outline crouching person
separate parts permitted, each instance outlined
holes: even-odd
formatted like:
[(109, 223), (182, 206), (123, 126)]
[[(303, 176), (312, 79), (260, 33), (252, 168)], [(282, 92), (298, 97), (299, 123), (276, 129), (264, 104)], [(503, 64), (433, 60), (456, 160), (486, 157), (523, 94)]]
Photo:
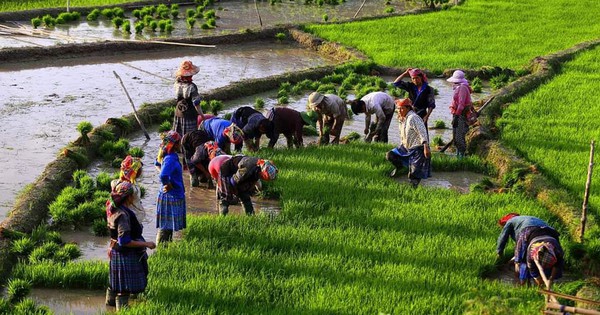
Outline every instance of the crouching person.
[(401, 142), (400, 146), (386, 153), (386, 159), (392, 163), (395, 167), (389, 176), (394, 177), (398, 169), (406, 165), (409, 169), (408, 176), (412, 185), (416, 188), (421, 180), (431, 176), (430, 162), (431, 154), (429, 146), (427, 130), (422, 119), (413, 111), (412, 102), (408, 99), (400, 99), (395, 102), (398, 109), (398, 116)]
[(116, 306), (118, 311), (128, 306), (129, 294), (140, 293), (144, 291), (147, 284), (148, 268), (146, 248), (154, 249), (156, 246), (154, 242), (146, 242), (142, 235), (143, 228), (135, 214), (131, 209), (135, 198), (134, 189), (132, 182), (123, 181), (116, 185), (111, 193), (110, 198), (107, 202), (108, 226), (110, 231), (109, 266), (109, 286), (106, 296), (106, 305)]
[(218, 157), (212, 160), (208, 167), (213, 177), (217, 171), (217, 197), (219, 204), (219, 213), (225, 216), (229, 210), (229, 205), (233, 204), (236, 196), (240, 201), (244, 210), (247, 215), (251, 215), (255, 212), (251, 200), (251, 196), (255, 190), (255, 186), (259, 180), (269, 181), (275, 179), (278, 171), (271, 161), (242, 155), (239, 155), (228, 158), (224, 158)]

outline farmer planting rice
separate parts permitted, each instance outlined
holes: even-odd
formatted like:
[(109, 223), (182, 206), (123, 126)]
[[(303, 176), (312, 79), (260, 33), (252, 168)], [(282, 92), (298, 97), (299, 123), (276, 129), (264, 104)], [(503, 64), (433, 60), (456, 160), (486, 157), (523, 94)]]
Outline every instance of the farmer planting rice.
[(118, 311), (128, 306), (129, 294), (143, 292), (147, 285), (148, 268), (146, 248), (154, 249), (157, 245), (153, 242), (146, 242), (142, 235), (143, 227), (131, 209), (135, 198), (135, 192), (134, 185), (128, 181), (122, 181), (114, 187), (107, 202), (108, 226), (110, 232), (109, 267), (109, 287), (106, 294), (106, 305), (116, 306)]
[(464, 157), (466, 150), (466, 140), (465, 138), (469, 128), (466, 117), (467, 110), (472, 106), (471, 95), (472, 90), (468, 82), (465, 78), (464, 72), (460, 70), (456, 70), (451, 77), (447, 79), (447, 81), (453, 83), (453, 91), (454, 89), (453, 98), (450, 107), (450, 111), (453, 116), (452, 122), (454, 143), (456, 147), (457, 157), (461, 158)]
[[(259, 149), (260, 145), (260, 139), (263, 134), (272, 129), (272, 122), (269, 120), (261, 113), (249, 106), (244, 106), (235, 110), (232, 116), (231, 121), (242, 129), (244, 136), (244, 142), (249, 151), (255, 151)], [(236, 145), (236, 151), (241, 151), (242, 145)]]
[(181, 146), (180, 142), (181, 138), (177, 132), (171, 130), (164, 136), (155, 165), (159, 167), (160, 173), (159, 177), (161, 184), (157, 197), (156, 226), (158, 228), (157, 237), (157, 243), (168, 242), (172, 240), (173, 231), (178, 231), (186, 228), (186, 207), (185, 194), (182, 175), (183, 169), (179, 159), (178, 152)]
[(240, 199), (243, 209), (247, 215), (252, 215), (254, 212), (251, 196), (255, 191), (255, 187), (259, 182), (259, 180), (269, 181), (274, 180), (277, 176), (278, 171), (274, 164), (270, 161), (254, 157), (250, 157), (241, 155), (230, 157), (217, 157), (210, 162), (209, 167), (211, 174), (217, 181), (217, 198), (219, 202), (219, 213), (226, 216), (229, 210), (229, 205), (234, 203), (235, 196)]
[[(319, 129), (319, 144), (329, 144), (331, 135), (333, 138), (331, 141), (332, 144), (339, 144), (340, 136), (344, 122), (348, 115), (345, 103), (340, 97), (334, 94), (322, 94), (318, 92), (314, 92), (309, 95), (308, 102), (313, 111), (317, 112), (317, 121)], [(330, 131), (326, 134), (323, 132), (324, 128)]]
[(211, 158), (222, 153), (222, 151), (214, 141), (211, 141), (211, 139), (207, 132), (203, 130), (195, 130), (183, 136), (182, 141), (182, 146), (186, 163), (190, 174), (190, 183), (192, 187), (199, 187), (200, 181), (204, 182), (208, 182), (208, 188), (214, 188), (214, 187), (210, 179), (210, 175), (208, 172), (208, 164)]
[(287, 141), (287, 147), (291, 149), (295, 145), (297, 149), (303, 146), (303, 137), (302, 133), (304, 125), (315, 125), (314, 121), (308, 115), (306, 112), (299, 112), (291, 108), (279, 107), (275, 107), (267, 112), (267, 118), (272, 122), (271, 129), (266, 132), (266, 136), (270, 139), (268, 146), (269, 148), (273, 148), (279, 138), (280, 134), (284, 135)]
[[(429, 86), (428, 80), (426, 74), (418, 68), (409, 68), (394, 80), (393, 85), (408, 92), (409, 94), (409, 98), (412, 102), (415, 113), (423, 119), (425, 126), (428, 126), (428, 119), (436, 106), (435, 101), (435, 94), (433, 88)], [(411, 82), (406, 82), (401, 80), (408, 75), (410, 76)]]
[(542, 220), (532, 216), (521, 216), (516, 213), (510, 213), (499, 219), (498, 224), (503, 227), (502, 231), (497, 241), (497, 250), (498, 257), (501, 257), (509, 237), (516, 241), (514, 254), (515, 272), (518, 275), (520, 284), (529, 283), (529, 279), (533, 278), (538, 286), (544, 284), (542, 274), (548, 279), (548, 286), (549, 288), (554, 280), (562, 277), (564, 265), (564, 252), (559, 241), (559, 233)]
[(244, 134), (240, 128), (231, 121), (216, 117), (215, 117), (201, 121), (198, 129), (206, 132), (210, 137), (210, 139), (216, 142), (219, 148), (220, 148), (229, 155), (231, 152), (231, 144), (237, 145), (242, 143)]
[[(364, 133), (366, 142), (374, 141), (388, 143), (388, 131), (394, 112), (395, 107), (393, 98), (384, 92), (372, 92), (359, 99), (353, 100), (351, 103), (351, 108), (354, 114), (365, 113), (365, 128)], [(374, 130), (370, 130), (371, 118), (372, 113), (376, 115), (376, 126)]]
[(410, 99), (400, 99), (395, 102), (398, 109), (398, 115), (401, 144), (396, 148), (386, 153), (386, 159), (392, 163), (395, 167), (389, 176), (394, 177), (399, 169), (405, 166), (409, 168), (408, 177), (412, 185), (416, 188), (422, 179), (425, 179), (431, 176), (431, 169), (430, 162), (431, 154), (428, 141), (427, 130), (422, 120), (414, 111)]
[(196, 84), (192, 82), (192, 76), (199, 72), (199, 68), (187, 60), (181, 63), (176, 73), (176, 80), (174, 87), (177, 100), (174, 117), (173, 130), (182, 135), (197, 129), (197, 120), (199, 115), (203, 118), (203, 112), (200, 103), (201, 99)]

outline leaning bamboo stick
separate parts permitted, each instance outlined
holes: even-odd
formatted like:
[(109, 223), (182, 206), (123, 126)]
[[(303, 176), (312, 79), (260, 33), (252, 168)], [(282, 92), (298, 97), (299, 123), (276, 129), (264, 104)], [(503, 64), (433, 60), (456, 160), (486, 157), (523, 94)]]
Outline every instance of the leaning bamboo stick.
[(559, 303), (549, 302), (551, 303), (546, 303), (546, 307), (548, 308), (557, 309), (564, 313), (565, 312), (575, 313), (589, 315), (600, 315), (600, 312), (598, 311), (580, 308), (563, 305)]
[(137, 111), (133, 102), (122, 80), (118, 74), (114, 70), (113, 73), (115, 76), (119, 81), (131, 105), (132, 106), (134, 115), (138, 123), (143, 131), (145, 136), (147, 140), (151, 139), (147, 131), (144, 126), (143, 122), (141, 120), (138, 116)]
[(551, 294), (558, 297), (568, 299), (574, 301), (590, 304), (595, 305), (600, 305), (600, 301), (596, 301), (582, 298), (570, 295), (565, 294), (543, 289), (540, 289), (540, 292), (544, 294)]

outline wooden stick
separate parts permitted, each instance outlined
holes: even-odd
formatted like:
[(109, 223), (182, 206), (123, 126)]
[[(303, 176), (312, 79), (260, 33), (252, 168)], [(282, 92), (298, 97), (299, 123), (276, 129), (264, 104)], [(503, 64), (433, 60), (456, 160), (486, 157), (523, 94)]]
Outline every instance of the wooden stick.
[(261, 27), (263, 26), (262, 21), (259, 10), (257, 3), (257, 0), (254, 0), (255, 7), (259, 22)]
[[(552, 290), (551, 289), (551, 284), (549, 280), (547, 279), (544, 271), (538, 259), (536, 258), (535, 257), (534, 261), (538, 269), (538, 271), (544, 282), (548, 291)], [(551, 294), (547, 294), (547, 301), (545, 302), (548, 302), (548, 299), (552, 302), (558, 303), (558, 301), (555, 296)]]
[(163, 77), (148, 71), (142, 69), (129, 64), (124, 62), (118, 62), (123, 65), (131, 68), (136, 70), (156, 77), (166, 81), (171, 81), (170, 79)]
[(598, 311), (585, 309), (568, 306), (562, 305), (559, 303), (546, 303), (546, 307), (548, 308), (557, 309), (564, 313), (565, 312), (576, 313), (588, 315), (600, 315), (600, 312)]
[(544, 289), (540, 289), (540, 292), (544, 294), (551, 294), (558, 297), (580, 302), (595, 305), (600, 305), (600, 301), (596, 301), (582, 298), (574, 296), (556, 292)]
[(136, 119), (144, 133), (147, 140), (150, 140), (150, 137), (148, 133), (145, 128), (143, 123), (138, 116), (135, 106), (129, 94), (120, 77), (116, 72), (117, 71), (113, 71), (113, 72), (115, 76), (119, 81), (131, 105), (133, 109), (134, 115)]
[(594, 144), (594, 140), (592, 140), (590, 146), (590, 158), (588, 167), (588, 171), (585, 189), (584, 195), (584, 199), (582, 207), (581, 224), (580, 241), (583, 245), (584, 239), (585, 227), (587, 219), (587, 215), (589, 195), (590, 188), (591, 184), (591, 180), (593, 169)]
[[(477, 111), (477, 116), (479, 116), (484, 108), (495, 98), (495, 95), (494, 95), (485, 102)], [(441, 153), (445, 152), (454, 141), (454, 139), (452, 139), (438, 152), (442, 152)]]
[(366, 2), (366, 0), (363, 1), (363, 2), (353, 17), (353, 19), (356, 18), (359, 13), (364, 6)]

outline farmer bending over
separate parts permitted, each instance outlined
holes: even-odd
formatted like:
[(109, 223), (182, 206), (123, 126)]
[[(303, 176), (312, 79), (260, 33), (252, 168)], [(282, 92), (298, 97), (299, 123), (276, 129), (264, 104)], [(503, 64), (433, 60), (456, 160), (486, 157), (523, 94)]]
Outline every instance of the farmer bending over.
[[(384, 92), (372, 92), (359, 99), (353, 100), (351, 103), (351, 108), (354, 114), (365, 113), (365, 128), (364, 133), (366, 142), (370, 142), (373, 141), (387, 143), (388, 141), (388, 132), (390, 124), (394, 114), (395, 107), (393, 98)], [(372, 113), (376, 115), (376, 126), (374, 130), (370, 129)]]
[(255, 190), (255, 186), (260, 179), (267, 181), (275, 179), (278, 171), (271, 161), (242, 155), (239, 155), (227, 158), (221, 157), (214, 158), (208, 166), (214, 178), (216, 174), (217, 184), (217, 198), (219, 201), (219, 213), (225, 216), (228, 212), (229, 205), (233, 203), (234, 196), (238, 197), (246, 214), (251, 215), (255, 212), (250, 197)]
[(209, 138), (217, 143), (218, 147), (228, 154), (232, 153), (231, 152), (230, 144), (238, 145), (242, 143), (243, 139), (243, 131), (231, 121), (216, 117), (203, 120), (197, 129), (205, 131), (211, 137)]
[[(319, 129), (319, 144), (329, 144), (330, 140), (330, 136), (334, 136), (330, 143), (335, 144), (339, 143), (342, 127), (347, 116), (347, 108), (344, 101), (338, 96), (334, 94), (322, 94), (318, 92), (314, 92), (309, 95), (309, 105), (317, 114), (317, 122)], [(324, 124), (329, 131), (326, 135), (323, 131)]]
[[(509, 237), (516, 241), (514, 255), (515, 271), (521, 285), (529, 283), (529, 279), (533, 278), (537, 285), (543, 285), (543, 280), (541, 274), (542, 271), (549, 280), (548, 289), (554, 280), (561, 277), (564, 266), (564, 252), (559, 241), (559, 233), (542, 220), (532, 216), (521, 216), (516, 213), (510, 213), (498, 220), (498, 224), (503, 227), (502, 231), (498, 239), (496, 253), (501, 257)], [(536, 261), (542, 266), (542, 270), (539, 270)]]
[[(231, 121), (243, 130), (244, 138), (244, 143), (249, 151), (257, 151), (260, 147), (260, 139), (263, 134), (272, 129), (272, 122), (265, 117), (264, 115), (253, 108), (248, 106), (244, 106), (235, 110), (232, 116)], [(235, 146), (236, 151), (241, 151), (242, 147), (242, 143)]]

